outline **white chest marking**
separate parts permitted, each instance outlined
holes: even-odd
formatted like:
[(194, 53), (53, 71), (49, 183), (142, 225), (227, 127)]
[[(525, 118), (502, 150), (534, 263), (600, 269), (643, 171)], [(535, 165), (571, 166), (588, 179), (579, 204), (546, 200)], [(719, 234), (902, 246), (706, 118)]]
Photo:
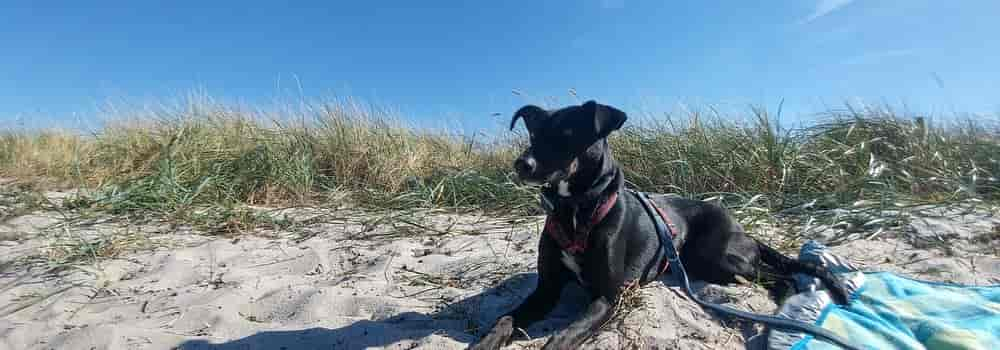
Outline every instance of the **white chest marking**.
[(566, 251), (562, 251), (562, 256), (561, 260), (566, 267), (574, 273), (578, 281), (582, 284), (584, 283), (581, 273), (582, 269), (576, 257)]
[(572, 195), (569, 191), (569, 185), (568, 181), (563, 180), (558, 183), (558, 194), (563, 197), (569, 197)]

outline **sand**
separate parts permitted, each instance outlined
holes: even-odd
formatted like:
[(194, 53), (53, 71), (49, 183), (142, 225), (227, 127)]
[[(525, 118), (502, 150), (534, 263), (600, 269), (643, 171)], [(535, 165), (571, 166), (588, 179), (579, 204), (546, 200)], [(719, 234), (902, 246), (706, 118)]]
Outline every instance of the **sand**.
[[(208, 235), (188, 227), (106, 218), (80, 219), (49, 211), (30, 212), (0, 224), (0, 349), (464, 349), (502, 313), (514, 307), (533, 288), (537, 241), (542, 217), (504, 218), (423, 211), (368, 213), (346, 209), (297, 209), (271, 212), (300, 220), (315, 218), (310, 224), (283, 230), (260, 230), (229, 236)], [(1000, 283), (1000, 219), (986, 210), (918, 220), (865, 239), (868, 234), (835, 247), (834, 251), (872, 270), (894, 271), (922, 279), (983, 285)], [(764, 337), (759, 327), (706, 313), (669, 281), (650, 283), (628, 301), (629, 311), (609, 324), (586, 347), (600, 349), (760, 349)], [(772, 313), (777, 307), (763, 288), (752, 285), (716, 286), (697, 283), (696, 287), (707, 299), (755, 312)], [(570, 287), (551, 317), (527, 330), (533, 340), (515, 342), (510, 349), (540, 348), (549, 333), (571, 321), (588, 299), (578, 287)], [(102, 240), (113, 242), (96, 247), (120, 250), (115, 258), (78, 257), (73, 264), (56, 264), (75, 242)], [(46, 195), (56, 201), (66, 194), (55, 192)]]

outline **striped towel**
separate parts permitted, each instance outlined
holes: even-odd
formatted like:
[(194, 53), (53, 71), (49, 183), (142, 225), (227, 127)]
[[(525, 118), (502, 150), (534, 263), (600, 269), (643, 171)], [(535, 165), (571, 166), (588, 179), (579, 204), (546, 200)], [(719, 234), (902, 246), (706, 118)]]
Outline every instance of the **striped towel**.
[[(873, 349), (1000, 349), (1000, 286), (977, 287), (920, 281), (885, 272), (860, 272), (816, 242), (809, 242), (802, 249), (799, 258), (805, 260), (822, 261), (834, 268), (849, 287), (852, 295), (848, 305), (840, 306), (832, 303), (826, 292), (816, 290), (816, 281), (803, 275), (799, 286), (806, 290), (786, 300), (779, 311), (779, 315), (816, 324), (863, 347)], [(778, 350), (837, 349), (838, 347), (801, 333), (773, 330), (768, 339), (768, 349)]]

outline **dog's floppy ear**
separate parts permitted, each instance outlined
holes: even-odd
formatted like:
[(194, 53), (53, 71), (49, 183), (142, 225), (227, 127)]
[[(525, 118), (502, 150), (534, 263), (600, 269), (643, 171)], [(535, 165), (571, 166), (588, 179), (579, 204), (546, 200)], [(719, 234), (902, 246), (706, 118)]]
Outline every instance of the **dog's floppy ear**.
[(543, 109), (534, 105), (526, 105), (518, 110), (512, 117), (510, 124), (510, 130), (513, 130), (519, 117), (523, 118), (526, 126), (531, 131), (538, 121), (549, 113)]
[(582, 108), (585, 114), (593, 118), (594, 135), (599, 139), (607, 137), (613, 131), (620, 129), (627, 119), (627, 115), (623, 112), (613, 107), (600, 104), (593, 100), (583, 103)]

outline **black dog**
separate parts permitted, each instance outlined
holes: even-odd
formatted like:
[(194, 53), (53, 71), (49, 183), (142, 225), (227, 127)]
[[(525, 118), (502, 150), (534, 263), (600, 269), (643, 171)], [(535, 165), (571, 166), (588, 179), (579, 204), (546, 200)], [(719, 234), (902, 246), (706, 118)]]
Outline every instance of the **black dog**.
[[(543, 318), (555, 306), (564, 284), (575, 278), (591, 293), (593, 299), (581, 317), (551, 337), (543, 349), (576, 349), (614, 314), (615, 303), (624, 287), (631, 283), (645, 284), (659, 277), (668, 267), (653, 221), (637, 198), (626, 194), (622, 170), (612, 157), (606, 138), (626, 122), (626, 114), (612, 107), (590, 101), (551, 112), (530, 104), (517, 111), (511, 121), (511, 130), (522, 117), (530, 136), (530, 145), (514, 163), (518, 177), (525, 183), (543, 186), (542, 203), (549, 215), (540, 240), (537, 287), (518, 308), (503, 317), (472, 349), (497, 349), (509, 343), (515, 328), (523, 328)], [(836, 302), (846, 302), (847, 292), (828, 270), (792, 259), (746, 235), (740, 225), (720, 206), (704, 202), (657, 194), (651, 197), (675, 235), (674, 242), (691, 278), (717, 284), (737, 282), (739, 276), (749, 281), (761, 278), (788, 279), (795, 273), (806, 273), (819, 277), (827, 286)]]

